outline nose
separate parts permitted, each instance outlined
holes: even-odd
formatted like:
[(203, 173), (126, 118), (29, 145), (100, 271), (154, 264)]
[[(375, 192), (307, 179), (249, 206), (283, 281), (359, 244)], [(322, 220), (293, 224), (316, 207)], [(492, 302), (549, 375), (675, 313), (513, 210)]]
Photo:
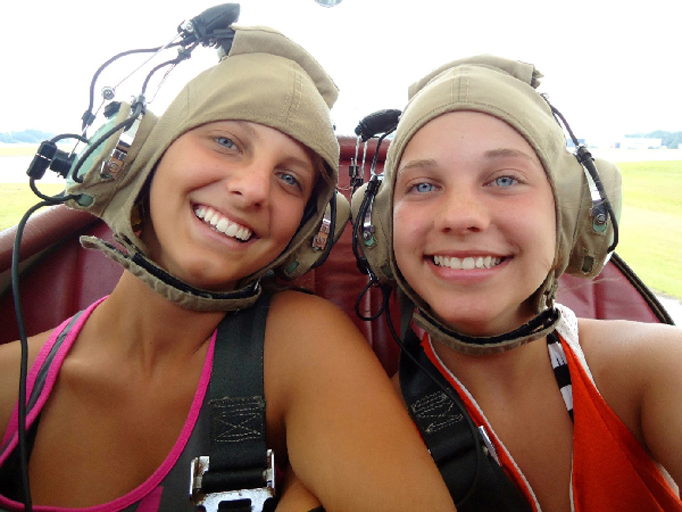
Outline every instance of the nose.
[(445, 195), (443, 203), (439, 209), (435, 219), (435, 223), (438, 230), (444, 233), (462, 235), (484, 231), (490, 224), (491, 218), (489, 209), (480, 194), (475, 190), (467, 188), (461, 188), (459, 189), (450, 189)]
[(270, 198), (273, 172), (272, 166), (260, 159), (254, 159), (253, 161), (230, 174), (226, 179), (227, 188), (229, 193), (239, 206), (243, 208), (260, 208), (266, 206)]

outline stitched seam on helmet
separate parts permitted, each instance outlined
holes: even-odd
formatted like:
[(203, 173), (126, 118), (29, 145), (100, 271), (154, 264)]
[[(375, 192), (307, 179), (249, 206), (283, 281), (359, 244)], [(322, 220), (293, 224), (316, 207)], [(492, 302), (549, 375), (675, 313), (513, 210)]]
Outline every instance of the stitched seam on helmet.
[(288, 106), (284, 115), (285, 120), (289, 122), (291, 118), (296, 112), (300, 108), (301, 96), (302, 84), (301, 75), (294, 70), (296, 69), (292, 69), (293, 78), (292, 83), (292, 87), (290, 100)]

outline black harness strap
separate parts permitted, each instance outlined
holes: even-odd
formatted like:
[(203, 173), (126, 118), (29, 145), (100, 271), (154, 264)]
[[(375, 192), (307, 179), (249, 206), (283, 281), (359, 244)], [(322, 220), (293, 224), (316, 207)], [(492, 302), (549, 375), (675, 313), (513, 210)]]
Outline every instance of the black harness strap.
[[(266, 487), (264, 474), (269, 465), (267, 454), (263, 365), (265, 328), (271, 295), (264, 291), (254, 305), (246, 309), (228, 313), (218, 326), (211, 381), (208, 393), (211, 418), (209, 469), (202, 475), (202, 492), (213, 492)], [(250, 500), (237, 500), (220, 506), (220, 510), (251, 511)]]
[(458, 510), (462, 512), (502, 511), (519, 512), (530, 512), (532, 508), (516, 485), (508, 477), (491, 452), (492, 446), (471, 420), (459, 396), (426, 356), (417, 337), (411, 329), (407, 329), (404, 345), (400, 360), (400, 378), (401, 390), (409, 411), (442, 475)]

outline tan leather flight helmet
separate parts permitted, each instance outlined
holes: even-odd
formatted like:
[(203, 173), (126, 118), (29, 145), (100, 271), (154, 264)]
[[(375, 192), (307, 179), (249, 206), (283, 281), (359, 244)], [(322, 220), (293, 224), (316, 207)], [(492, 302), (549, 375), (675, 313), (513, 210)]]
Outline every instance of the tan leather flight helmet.
[[(330, 109), (338, 95), (338, 88), (317, 61), (304, 49), (277, 31), (263, 27), (232, 27), (234, 37), (230, 49), (218, 64), (201, 73), (189, 82), (159, 119), (150, 112), (144, 114), (132, 141), (125, 162), (114, 175), (100, 172), (101, 160), (95, 157), (85, 167), (97, 168), (97, 172), (85, 172), (81, 183), (71, 183), (67, 192), (80, 197), (67, 202), (70, 207), (85, 210), (103, 219), (112, 230), (119, 247), (93, 237), (81, 237), (82, 246), (101, 250), (169, 300), (188, 309), (203, 311), (227, 311), (245, 307), (253, 303), (260, 294), (260, 279), (273, 272), (286, 279), (296, 278), (325, 259), (332, 243), (339, 237), (349, 216), (349, 203), (336, 190), (338, 179), (339, 146), (330, 117)], [(134, 229), (146, 183), (152, 178), (155, 166), (171, 143), (184, 133), (203, 124), (220, 120), (243, 120), (259, 123), (276, 129), (301, 142), (319, 156), (319, 179), (303, 220), (289, 245), (272, 263), (239, 281), (234, 289), (219, 291), (201, 290), (180, 281), (147, 257), (147, 248)], [(117, 116), (126, 119), (131, 106), (123, 104)]]

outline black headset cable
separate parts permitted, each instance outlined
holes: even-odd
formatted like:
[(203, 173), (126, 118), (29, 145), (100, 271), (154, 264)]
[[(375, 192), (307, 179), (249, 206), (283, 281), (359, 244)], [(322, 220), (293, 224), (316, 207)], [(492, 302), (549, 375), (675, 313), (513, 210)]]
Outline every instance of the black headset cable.
[(21, 350), (18, 410), (18, 437), (20, 468), (24, 505), (27, 512), (32, 512), (32, 506), (28, 468), (28, 450), (26, 438), (26, 395), (28, 360), (28, 342), (25, 328), (19, 283), (20, 247), (24, 229), (28, 220), (33, 213), (42, 207), (57, 204), (56, 200), (44, 200), (31, 207), (24, 215), (18, 224), (12, 252), (11, 269), (11, 276), (12, 290), (18, 331)]

